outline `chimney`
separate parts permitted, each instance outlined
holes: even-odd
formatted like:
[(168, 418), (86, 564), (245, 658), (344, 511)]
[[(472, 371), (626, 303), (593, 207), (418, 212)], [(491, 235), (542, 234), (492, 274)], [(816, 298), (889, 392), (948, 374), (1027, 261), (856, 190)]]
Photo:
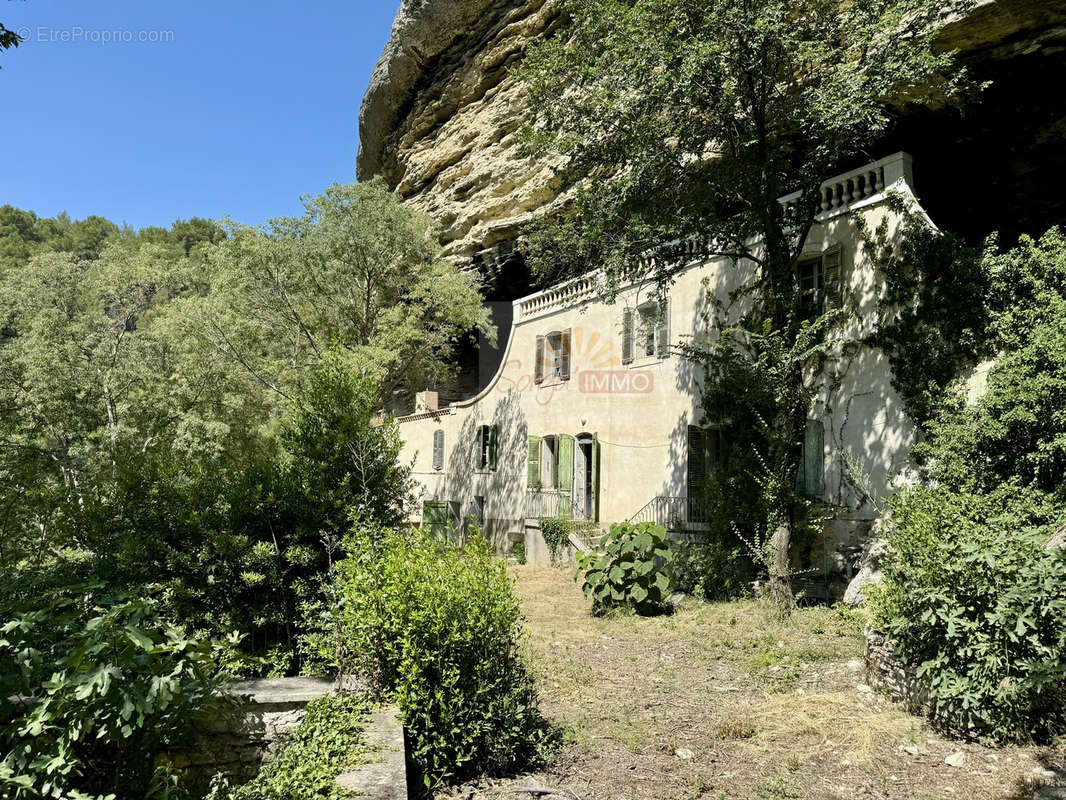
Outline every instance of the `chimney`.
[(438, 411), (438, 393), (435, 391), (426, 391), (416, 393), (415, 402), (415, 413), (419, 413), (434, 412)]

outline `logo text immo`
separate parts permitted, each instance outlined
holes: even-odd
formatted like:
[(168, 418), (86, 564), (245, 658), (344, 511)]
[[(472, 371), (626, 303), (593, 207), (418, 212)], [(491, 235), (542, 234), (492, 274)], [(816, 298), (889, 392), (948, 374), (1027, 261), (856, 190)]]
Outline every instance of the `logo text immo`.
[(599, 370), (597, 371), (581, 371), (578, 376), (578, 387), (580, 392), (590, 394), (647, 394), (653, 391), (654, 375), (649, 371), (617, 370)]

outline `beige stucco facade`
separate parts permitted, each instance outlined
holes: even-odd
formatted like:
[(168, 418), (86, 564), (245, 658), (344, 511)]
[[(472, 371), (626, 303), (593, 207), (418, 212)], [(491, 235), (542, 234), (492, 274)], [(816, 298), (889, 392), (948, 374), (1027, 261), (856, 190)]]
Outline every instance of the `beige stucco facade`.
[[(742, 283), (752, 264), (721, 259), (695, 264), (679, 274), (666, 292), (668, 324), (656, 326), (671, 346), (652, 355), (656, 334), (640, 326), (640, 308), (651, 308), (660, 300), (653, 284), (625, 286), (610, 303), (601, 299), (594, 274), (514, 302), (514, 319), (501, 368), (480, 395), (442, 410), (419, 413), (400, 419), (405, 461), (412, 463), (421, 501), (447, 501), (461, 523), (477, 517), (501, 550), (524, 538), (527, 516), (547, 515), (544, 505), (530, 509), (529, 437), (549, 438), (540, 448), (560, 447), (559, 440), (574, 436), (574, 476), (566, 502), (574, 502), (576, 517), (590, 511), (602, 528), (631, 518), (657, 497), (684, 498), (688, 495), (688, 427), (706, 425), (700, 406), (701, 366), (677, 353), (679, 344), (716, 336), (723, 319), (740, 310), (729, 306), (731, 291)], [(831, 361), (811, 415), (824, 425), (824, 501), (841, 508), (830, 549), (859, 547), (863, 524), (873, 516), (872, 506), (849, 478), (849, 463), (864, 472), (876, 497), (890, 493), (893, 478), (904, 468), (915, 431), (893, 387), (887, 358), (877, 349), (865, 346)], [(805, 244), (804, 259), (839, 253), (842, 296), (856, 310), (845, 338), (854, 341), (872, 331), (877, 319), (881, 282), (855, 228), (855, 212), (872, 231), (886, 218), (892, 234), (902, 222), (886, 201), (888, 191), (898, 192), (915, 203), (908, 156), (899, 154), (825, 183), (826, 207)], [(550, 356), (541, 383), (536, 380), (538, 341), (557, 333), (569, 335), (569, 377), (557, 377)], [(627, 311), (633, 314), (634, 359), (623, 364), (624, 321)], [(496, 426), (494, 464), (482, 456), (481, 426)], [(550, 485), (551, 452), (542, 448), (543, 487)], [(712, 298), (717, 298), (723, 308), (712, 314)], [(596, 503), (584, 500), (592, 492)]]

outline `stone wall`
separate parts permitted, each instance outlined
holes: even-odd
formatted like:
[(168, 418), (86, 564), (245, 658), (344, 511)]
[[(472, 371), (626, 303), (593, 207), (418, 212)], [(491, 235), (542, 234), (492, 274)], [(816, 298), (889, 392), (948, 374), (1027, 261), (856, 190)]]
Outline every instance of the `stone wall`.
[(868, 628), (866, 634), (866, 661), (869, 682), (871, 687), (901, 704), (910, 712), (923, 716), (928, 716), (931, 708), (928, 695), (918, 677), (914, 668), (904, 665), (896, 655), (893, 642), (872, 628)]
[[(238, 682), (229, 687), (238, 701), (232, 706), (201, 721), (194, 740), (188, 747), (170, 754), (168, 759), (173, 766), (184, 770), (193, 789), (206, 790), (213, 776), (221, 772), (236, 785), (252, 779), (262, 766), (275, 758), (305, 715), (308, 703), (337, 690), (335, 679), (285, 678)], [(373, 713), (362, 736), (368, 753), (367, 764), (338, 776), (337, 783), (356, 795), (376, 800), (400, 800), (407, 797), (406, 765), (404, 734), (395, 708), (383, 708)], [(348, 691), (358, 688), (353, 684), (343, 687)]]
[(189, 747), (172, 753), (169, 759), (174, 766), (185, 770), (192, 784), (205, 787), (215, 773), (223, 773), (236, 783), (244, 782), (255, 776), (261, 766), (273, 759), (302, 719), (310, 701), (334, 691), (335, 681), (331, 679), (287, 678), (240, 682), (232, 685), (231, 690), (238, 700), (235, 705), (201, 721), (194, 741)]

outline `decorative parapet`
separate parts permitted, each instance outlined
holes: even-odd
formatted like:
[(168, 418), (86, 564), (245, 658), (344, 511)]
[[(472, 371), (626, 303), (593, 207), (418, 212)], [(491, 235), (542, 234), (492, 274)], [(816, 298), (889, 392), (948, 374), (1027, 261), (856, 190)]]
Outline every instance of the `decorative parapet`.
[[(881, 199), (888, 189), (904, 184), (913, 190), (913, 176), (912, 157), (904, 152), (898, 152), (887, 157), (824, 181), (820, 186), (816, 221), (822, 221)], [(600, 285), (598, 273), (591, 273), (515, 301), (515, 324), (562, 309), (593, 298), (598, 294)], [(687, 242), (673, 242), (670, 246), (681, 249), (692, 258), (694, 263), (701, 261), (707, 249), (693, 239)], [(799, 191), (780, 197), (780, 202), (787, 207), (795, 205), (803, 195)], [(654, 266), (654, 252), (641, 262), (650, 268)]]
[(579, 277), (515, 302), (515, 323), (561, 308), (572, 306), (578, 301), (591, 298), (597, 293), (598, 285), (595, 274)]
[[(903, 152), (898, 152), (880, 160), (834, 177), (822, 183), (819, 189), (818, 219), (823, 219), (846, 211), (862, 202), (883, 194), (887, 188), (897, 185), (900, 181), (913, 188), (912, 156)], [(801, 197), (800, 191), (781, 197), (780, 202), (787, 206), (794, 205)]]

